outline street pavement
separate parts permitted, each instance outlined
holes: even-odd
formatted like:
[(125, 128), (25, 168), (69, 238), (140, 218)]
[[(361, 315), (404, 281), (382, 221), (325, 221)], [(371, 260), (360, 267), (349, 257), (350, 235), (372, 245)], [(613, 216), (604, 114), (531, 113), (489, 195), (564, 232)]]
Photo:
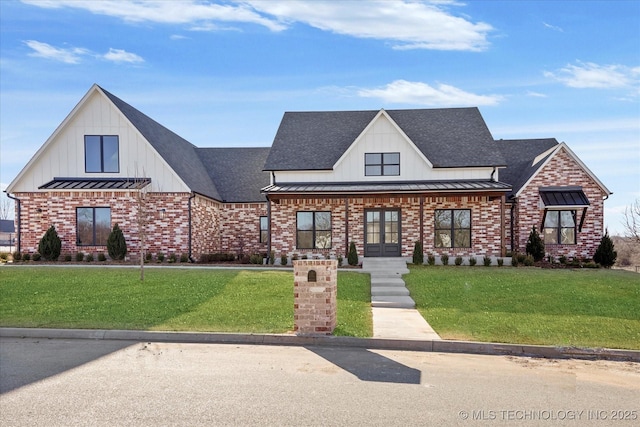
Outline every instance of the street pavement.
[(548, 359), (341, 347), (179, 343), (127, 341), (20, 338), (0, 338), (0, 426), (166, 426), (341, 426), (364, 425), (381, 426), (450, 425), (607, 425), (634, 426), (640, 424), (640, 363), (598, 360)]

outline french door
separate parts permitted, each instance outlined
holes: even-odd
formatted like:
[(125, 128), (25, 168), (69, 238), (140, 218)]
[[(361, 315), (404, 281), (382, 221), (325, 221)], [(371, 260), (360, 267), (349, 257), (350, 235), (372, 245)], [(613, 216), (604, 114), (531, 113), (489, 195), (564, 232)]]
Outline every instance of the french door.
[(401, 255), (401, 232), (400, 209), (365, 209), (365, 251), (364, 255), (367, 257), (397, 257)]

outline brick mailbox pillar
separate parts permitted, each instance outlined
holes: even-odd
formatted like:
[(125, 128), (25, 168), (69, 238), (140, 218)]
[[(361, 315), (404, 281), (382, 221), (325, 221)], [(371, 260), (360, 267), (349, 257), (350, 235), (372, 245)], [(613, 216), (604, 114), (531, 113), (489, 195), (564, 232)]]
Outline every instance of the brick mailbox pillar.
[(294, 331), (298, 334), (318, 334), (331, 335), (336, 326), (337, 322), (337, 260), (298, 260), (293, 262), (294, 270)]

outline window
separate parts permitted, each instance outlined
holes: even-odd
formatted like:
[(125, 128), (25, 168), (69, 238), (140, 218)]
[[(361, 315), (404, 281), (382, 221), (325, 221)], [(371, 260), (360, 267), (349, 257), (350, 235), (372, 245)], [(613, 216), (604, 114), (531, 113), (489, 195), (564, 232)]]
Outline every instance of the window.
[(266, 243), (268, 240), (268, 217), (266, 216), (260, 216), (260, 243)]
[(471, 210), (461, 210), (449, 209), (447, 210), (435, 210), (435, 246), (439, 248), (471, 248)]
[(297, 212), (297, 248), (302, 249), (326, 249), (331, 248), (331, 212)]
[(110, 208), (106, 207), (98, 207), (94, 208), (86, 207), (81, 207), (76, 209), (77, 223), (77, 245), (82, 246), (106, 246), (108, 237), (111, 231), (111, 225)]
[(119, 141), (118, 136), (85, 136), (85, 172), (90, 173), (115, 173), (119, 172)]
[(400, 153), (365, 153), (365, 176), (400, 176)]
[(544, 240), (545, 244), (562, 244), (569, 245), (576, 244), (576, 211), (560, 211), (548, 210), (546, 214), (544, 222)]

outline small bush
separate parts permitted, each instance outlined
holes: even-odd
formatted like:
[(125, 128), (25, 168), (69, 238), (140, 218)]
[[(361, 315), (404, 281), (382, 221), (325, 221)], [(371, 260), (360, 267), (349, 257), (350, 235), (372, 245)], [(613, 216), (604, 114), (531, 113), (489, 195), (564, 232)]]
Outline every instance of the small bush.
[(263, 258), (261, 254), (254, 254), (250, 256), (250, 263), (259, 265), (263, 264)]
[(447, 254), (442, 254), (440, 258), (443, 265), (448, 265), (449, 261), (449, 255)]
[(430, 266), (434, 266), (435, 264), (435, 256), (431, 254), (427, 256), (427, 264)]
[(90, 254), (87, 254), (85, 259), (87, 263), (88, 262), (92, 262), (94, 261), (94, 257), (93, 254), (89, 253)]
[(64, 261), (66, 262), (70, 262), (72, 259), (72, 255), (70, 254), (65, 254), (63, 258)]
[(38, 248), (38, 252), (45, 260), (52, 261), (56, 261), (59, 257), (61, 250), (61, 240), (58, 235), (56, 231), (54, 226), (52, 225), (45, 233), (39, 242)]
[(565, 265), (567, 264), (567, 257), (563, 255), (559, 257), (559, 260), (558, 258), (560, 264)]
[(149, 263), (152, 259), (152, 253), (148, 252), (145, 255), (145, 262)]
[(343, 259), (342, 255), (338, 255), (337, 258), (338, 263), (338, 267), (342, 267), (343, 263)]
[(165, 256), (163, 252), (158, 252), (156, 255), (157, 262), (160, 263), (164, 262)]
[(35, 253), (34, 253), (32, 258), (34, 262), (35, 261), (40, 261), (42, 256), (41, 255), (41, 254), (37, 252)]
[(99, 262), (103, 262), (106, 261), (106, 257), (104, 253), (98, 253), (97, 258)]
[(297, 253), (293, 253), (292, 256), (292, 261), (298, 260), (299, 258), (298, 259), (298, 255)]
[(22, 255), (19, 251), (15, 251), (12, 255), (14, 261), (20, 261), (22, 259)]
[(308, 258), (309, 257), (305, 254), (301, 256), (302, 261), (303, 260), (307, 260)]
[(533, 256), (531, 255), (527, 255), (524, 260), (523, 263), (525, 266), (533, 266), (535, 262), (535, 260)]
[(483, 258), (483, 263), (485, 267), (490, 267), (492, 262), (491, 257), (485, 255)]
[(354, 242), (351, 242), (349, 247), (348, 258), (348, 264), (354, 266), (358, 265), (359, 259), (358, 260), (358, 255), (355, 244)]
[(168, 258), (168, 262), (171, 263), (176, 263), (177, 259), (177, 257), (175, 253), (171, 253)]
[(498, 257), (497, 262), (498, 267), (502, 267), (504, 264), (504, 260), (503, 258), (499, 258)]
[(591, 261), (583, 264), (583, 268), (600, 268), (601, 265), (596, 263), (592, 261)]
[(269, 263), (272, 265), (276, 264), (275, 263), (275, 251), (271, 250), (270, 252), (269, 259)]
[(421, 242), (415, 242), (414, 249), (413, 258), (412, 260), (414, 265), (422, 265), (424, 262), (424, 257), (423, 250)]
[(462, 265), (463, 261), (463, 258), (461, 256), (457, 256), (454, 261), (454, 263), (457, 267), (458, 266)]
[(471, 266), (475, 266), (477, 263), (477, 259), (475, 257), (471, 256), (469, 259), (469, 265)]
[(77, 262), (82, 262), (84, 260), (85, 256), (86, 255), (82, 252), (77, 252), (75, 257)]
[(127, 247), (125, 239), (122, 231), (117, 223), (115, 223), (113, 228), (108, 237), (107, 242), (107, 249), (109, 256), (112, 260), (122, 260), (125, 258), (127, 251)]
[(516, 257), (519, 264), (524, 264), (527, 257), (527, 255), (525, 254), (517, 254), (517, 256)]
[(288, 261), (288, 257), (286, 253), (282, 253), (280, 259), (280, 264), (284, 266), (285, 265), (287, 265)]
[(22, 257), (24, 261), (30, 261), (31, 257), (32, 256), (28, 253), (24, 253), (23, 257)]
[(514, 267), (518, 267), (520, 263), (519, 264), (518, 257), (516, 256), (512, 256), (511, 263), (512, 266)]
[(6, 261), (8, 258), (8, 253), (3, 252), (1, 253), (0, 254), (0, 259), (4, 261)]
[(185, 263), (189, 262), (189, 257), (187, 253), (182, 253), (180, 257), (180, 261), (181, 263)]
[(545, 246), (543, 241), (539, 234), (534, 226), (531, 231), (526, 244), (526, 253), (531, 256), (532, 256), (535, 262), (542, 261), (545, 255)]
[(615, 263), (617, 257), (617, 253), (614, 249), (614, 244), (608, 234), (608, 229), (602, 238), (598, 247), (594, 255), (593, 260), (597, 263), (606, 268), (611, 268)]

